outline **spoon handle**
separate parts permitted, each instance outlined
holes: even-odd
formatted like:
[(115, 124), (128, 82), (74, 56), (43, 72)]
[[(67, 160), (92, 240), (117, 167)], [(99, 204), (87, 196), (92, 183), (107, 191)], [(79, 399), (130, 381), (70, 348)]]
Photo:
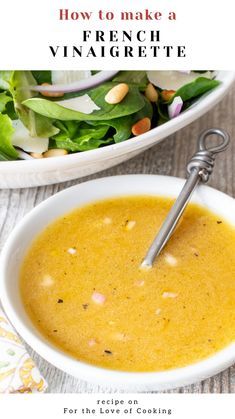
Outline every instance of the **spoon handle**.
[[(213, 170), (215, 157), (216, 154), (226, 149), (230, 140), (229, 135), (224, 130), (216, 129), (210, 129), (203, 132), (199, 137), (198, 146), (199, 144), (199, 150), (194, 154), (187, 167), (189, 175), (177, 199), (170, 210), (157, 235), (151, 245), (141, 265), (143, 267), (152, 267), (154, 261), (168, 241), (171, 236), (189, 201), (193, 192), (199, 183), (200, 182), (207, 182)], [(211, 135), (216, 135), (223, 139), (220, 144), (213, 147), (206, 148), (206, 138)]]

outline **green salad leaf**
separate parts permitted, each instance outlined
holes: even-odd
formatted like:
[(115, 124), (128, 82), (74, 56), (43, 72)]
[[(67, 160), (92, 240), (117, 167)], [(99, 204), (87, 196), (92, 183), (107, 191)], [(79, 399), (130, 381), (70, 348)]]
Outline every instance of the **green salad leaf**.
[(209, 79), (205, 77), (199, 77), (193, 81), (181, 87), (177, 90), (172, 98), (167, 102), (161, 99), (157, 102), (158, 115), (159, 115), (158, 125), (161, 125), (169, 120), (168, 109), (168, 105), (171, 104), (175, 97), (180, 96), (184, 103), (183, 106), (183, 110), (185, 110), (191, 106), (195, 101), (199, 97), (218, 86), (221, 83), (217, 80), (213, 79)]
[(9, 90), (12, 76), (14, 72), (12, 71), (0, 71), (0, 90), (4, 90), (5, 91)]
[(135, 114), (127, 117), (129, 119), (124, 122), (125, 126), (123, 126), (123, 120), (119, 119), (118, 121), (116, 120), (112, 121), (116, 124), (112, 126), (116, 129), (116, 134), (114, 135), (114, 139), (116, 143), (124, 141), (130, 138), (131, 137), (131, 133), (132, 127), (135, 123), (144, 118), (147, 117), (151, 120), (152, 120), (153, 114), (153, 108), (151, 103), (144, 96), (144, 102), (145, 104), (143, 108)]
[(12, 97), (9, 96), (6, 92), (2, 92), (1, 94), (0, 92), (0, 113), (4, 112), (6, 111), (6, 107), (7, 103), (12, 102)]
[(12, 146), (11, 139), (14, 132), (14, 129), (12, 125), (11, 119), (6, 115), (0, 114), (0, 160), (6, 160), (17, 159), (18, 155), (18, 154), (14, 147)]
[(210, 79), (204, 77), (200, 77), (195, 80), (194, 81), (183, 86), (177, 90), (174, 96), (170, 101), (171, 103), (174, 98), (175, 97), (180, 96), (181, 98), (184, 102), (195, 98), (202, 95), (218, 86), (220, 83), (218, 80)]
[(32, 74), (36, 82), (35, 84), (40, 84), (47, 83), (51, 84), (52, 82), (52, 80), (51, 71), (47, 71), (46, 70), (42, 71), (32, 71)]
[[(133, 115), (128, 115), (123, 117), (109, 120), (108, 123), (110, 128), (111, 128), (110, 132), (110, 136), (112, 137), (113, 142), (117, 143), (120, 142), (124, 141), (130, 138), (131, 134), (131, 127), (133, 124)], [(93, 121), (89, 123), (92, 124), (97, 127), (99, 126), (106, 125), (108, 121), (101, 121), (95, 122), (97, 121)]]
[(142, 109), (134, 114), (130, 115), (120, 118), (118, 118), (107, 121), (89, 122), (95, 125), (106, 124), (108, 123), (111, 127), (115, 129), (116, 133), (113, 136), (114, 142), (117, 143), (124, 141), (130, 138), (131, 136), (131, 131), (132, 127), (136, 122), (145, 117), (150, 117), (148, 118), (152, 119), (153, 113), (153, 109), (151, 103), (144, 97), (143, 96), (144, 101), (144, 105)]
[(63, 129), (61, 129), (60, 133), (53, 137), (52, 148), (55, 141), (57, 148), (62, 148), (72, 152), (81, 151), (86, 151), (97, 148), (102, 145), (112, 142), (112, 138), (107, 138), (106, 135), (109, 129), (109, 126), (104, 126), (94, 127), (84, 122), (80, 124), (72, 123), (76, 126), (76, 130), (71, 126), (71, 122), (69, 122), (70, 126), (65, 121)]
[(140, 91), (145, 91), (146, 88), (149, 82), (148, 80), (146, 71), (120, 71), (116, 77), (114, 77), (113, 82), (124, 83), (138, 87)]
[(58, 133), (60, 131), (53, 125), (53, 121), (41, 115), (30, 110), (30, 109), (23, 105), (24, 101), (32, 97), (32, 93), (29, 86), (37, 84), (30, 71), (15, 71), (13, 75), (10, 90), (14, 101), (15, 109), (20, 119), (23, 123), (28, 129), (32, 137), (50, 137)]
[(62, 122), (60, 121), (56, 122), (56, 126), (60, 129), (60, 133), (53, 137), (51, 144), (52, 149), (55, 145), (59, 148), (63, 148), (69, 151), (85, 151), (97, 148), (103, 145), (106, 145), (112, 143), (117, 143), (129, 139), (131, 135), (131, 129), (134, 123), (143, 118), (146, 117), (152, 118), (153, 111), (152, 106), (148, 100), (144, 97), (144, 106), (140, 111), (133, 115), (128, 115), (124, 117), (109, 120), (80, 122), (70, 121)]
[(105, 97), (108, 92), (115, 84), (113, 83), (106, 83), (89, 92), (90, 97), (100, 109), (95, 111), (90, 114), (86, 114), (73, 110), (67, 109), (53, 101), (40, 98), (34, 98), (23, 101), (23, 105), (32, 110), (38, 114), (43, 115), (49, 118), (65, 121), (74, 120), (81, 121), (85, 121), (108, 120), (121, 117), (132, 114), (139, 111), (144, 105), (144, 100), (143, 96), (136, 87), (131, 87), (128, 94), (121, 103), (113, 105), (108, 104), (105, 100)]
[(15, 120), (19, 119), (17, 113), (16, 113), (13, 100), (12, 100), (8, 102), (7, 102), (5, 106), (5, 109), (4, 114), (6, 114), (11, 118), (9, 119)]

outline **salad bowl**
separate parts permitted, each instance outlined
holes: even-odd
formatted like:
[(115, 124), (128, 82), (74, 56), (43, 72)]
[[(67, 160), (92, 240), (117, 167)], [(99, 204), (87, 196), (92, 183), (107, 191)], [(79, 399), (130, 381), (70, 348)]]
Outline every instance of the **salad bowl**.
[(186, 109), (177, 116), (158, 126), (142, 134), (121, 142), (103, 146), (98, 148), (51, 158), (30, 159), (26, 160), (0, 161), (0, 188), (18, 188), (31, 187), (56, 183), (84, 177), (101, 171), (126, 161), (158, 143), (168, 136), (189, 124), (201, 116), (208, 111), (220, 101), (229, 90), (234, 80), (234, 72), (226, 71), (217, 71), (216, 78), (221, 83), (213, 89), (202, 95)]

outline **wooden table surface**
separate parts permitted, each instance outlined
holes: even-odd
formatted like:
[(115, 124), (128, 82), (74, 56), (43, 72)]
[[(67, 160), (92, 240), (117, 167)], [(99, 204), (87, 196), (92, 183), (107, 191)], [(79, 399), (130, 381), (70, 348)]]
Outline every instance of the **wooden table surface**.
[[(218, 157), (216, 164), (216, 169), (209, 183), (212, 186), (234, 197), (235, 193), (235, 178), (234, 174), (235, 162), (235, 129), (234, 125), (235, 113), (235, 85), (233, 91), (219, 104), (211, 111), (195, 122), (173, 135), (167, 138), (161, 143), (128, 162), (88, 178), (89, 179), (111, 175), (143, 173), (148, 174), (158, 174), (185, 177), (185, 168), (188, 161), (196, 149), (196, 140), (200, 131), (206, 128), (215, 127), (225, 128), (230, 133), (232, 142), (229, 150)], [(66, 187), (76, 184), (79, 180), (50, 186), (27, 189), (7, 190), (0, 191), (0, 246), (2, 247), (6, 239), (13, 228), (28, 211), (45, 199)], [(36, 362), (49, 384), (49, 393), (60, 393), (101, 392), (109, 390), (83, 382), (57, 369), (44, 360), (29, 348), (28, 348)], [(220, 374), (202, 382), (186, 387), (173, 390), (170, 392), (191, 393), (222, 393), (235, 392), (235, 365)]]

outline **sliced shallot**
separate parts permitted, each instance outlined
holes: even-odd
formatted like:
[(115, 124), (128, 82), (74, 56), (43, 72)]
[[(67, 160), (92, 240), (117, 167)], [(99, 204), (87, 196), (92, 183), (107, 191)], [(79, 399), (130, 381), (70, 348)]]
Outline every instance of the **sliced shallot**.
[(169, 118), (172, 119), (179, 115), (182, 109), (183, 105), (183, 101), (181, 97), (180, 96), (176, 96), (173, 100), (173, 102), (168, 106), (168, 110)]
[(92, 295), (92, 297), (91, 297), (94, 303), (101, 305), (104, 304), (105, 300), (106, 302), (106, 297), (102, 294), (98, 292), (95, 291)]

